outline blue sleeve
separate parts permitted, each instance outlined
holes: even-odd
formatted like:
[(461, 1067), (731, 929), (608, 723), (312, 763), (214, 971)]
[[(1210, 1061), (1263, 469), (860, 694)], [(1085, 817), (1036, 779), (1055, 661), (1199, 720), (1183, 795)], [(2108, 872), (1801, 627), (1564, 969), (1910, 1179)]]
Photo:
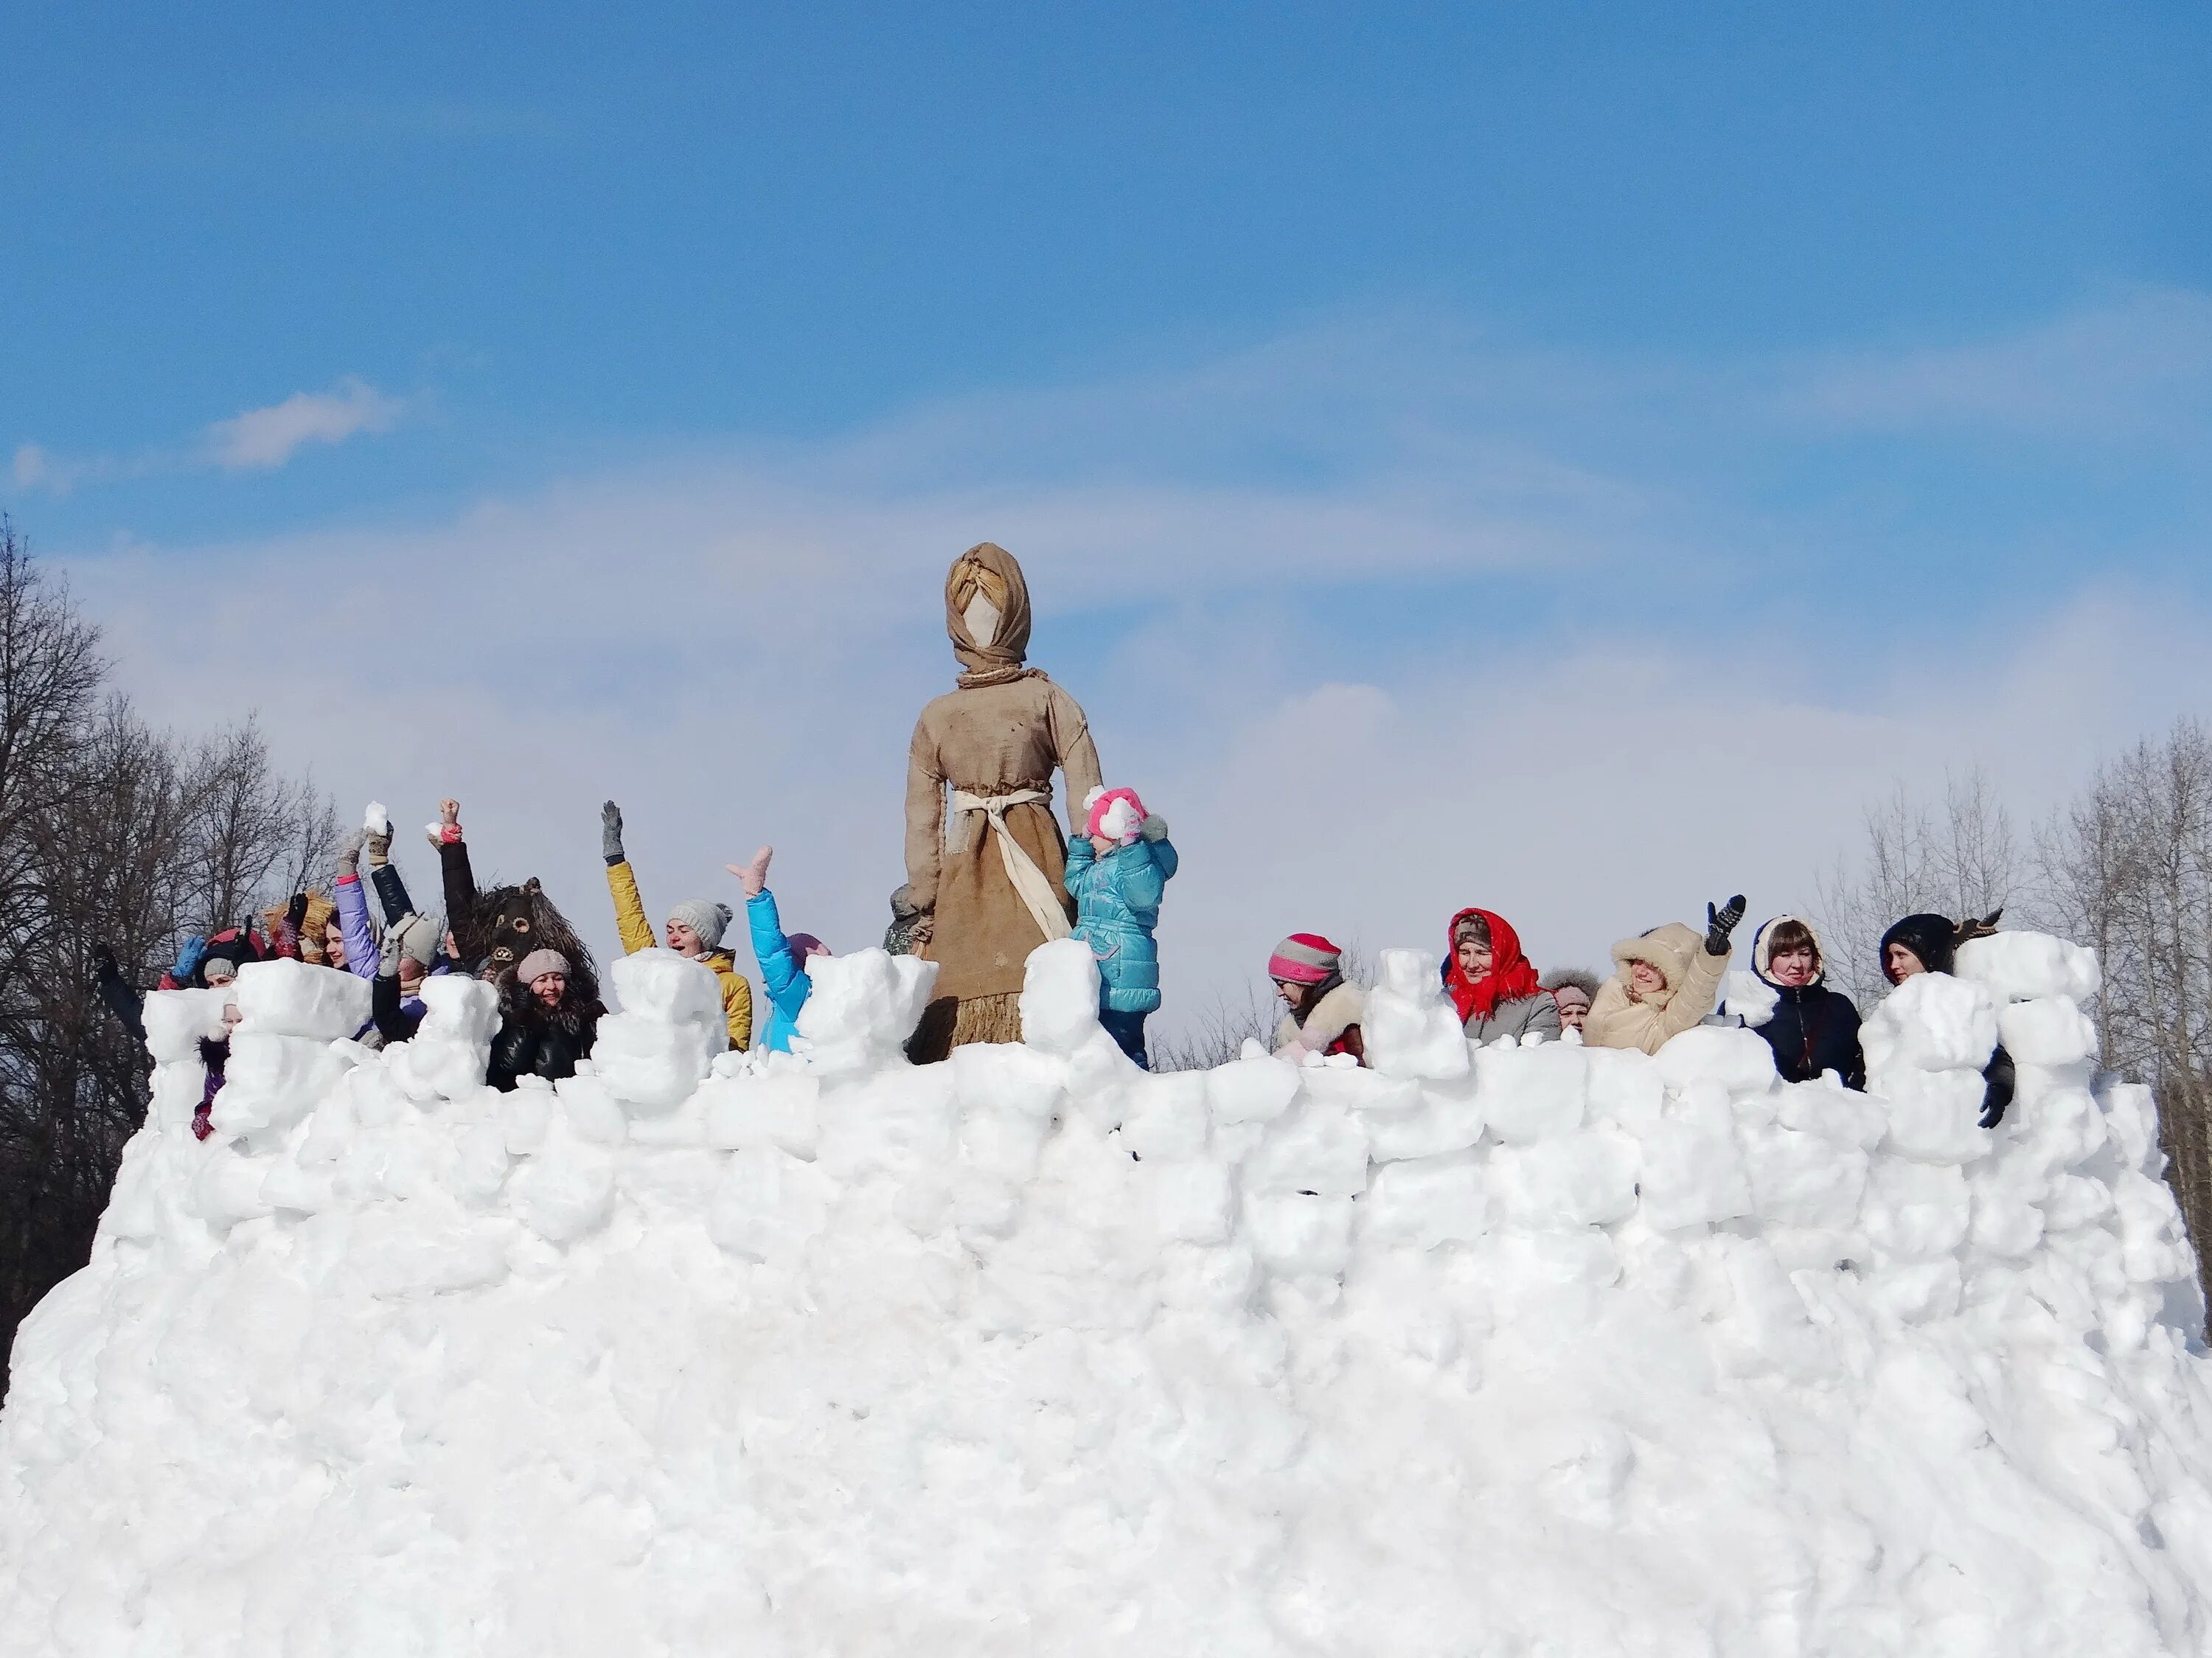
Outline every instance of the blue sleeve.
[(811, 992), (811, 980), (796, 964), (781, 924), (778, 908), (772, 892), (764, 889), (761, 894), (747, 900), (747, 920), (756, 960), (771, 1001), (788, 1017), (793, 1017)]
[(1142, 849), (1142, 858), (1124, 858), (1121, 882), (1124, 901), (1133, 909), (1154, 909), (1162, 902), (1165, 882), (1176, 871), (1176, 855), (1167, 841), (1154, 842), (1139, 841), (1131, 850)]
[(1095, 859), (1095, 847), (1088, 836), (1078, 835), (1068, 842), (1066, 863), (1063, 877), (1063, 887), (1072, 896), (1076, 896), (1081, 877)]

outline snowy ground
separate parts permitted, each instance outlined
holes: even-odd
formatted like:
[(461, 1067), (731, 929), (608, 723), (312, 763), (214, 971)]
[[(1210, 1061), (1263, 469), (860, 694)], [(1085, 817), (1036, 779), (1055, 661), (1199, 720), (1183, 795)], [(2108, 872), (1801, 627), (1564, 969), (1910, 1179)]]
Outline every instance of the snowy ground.
[[(441, 980), (424, 1036), (382, 1057), (329, 1039), (365, 1015), (356, 981), (286, 963), (250, 967), (217, 1138), (192, 1139), (204, 995), (154, 997), (155, 1108), (128, 1153), (94, 1257), (23, 1326), (0, 1436), (0, 1655), (2117, 1655), (2203, 1652), (2212, 1642), (2212, 1370), (2191, 1340), (2202, 1313), (2142, 1089), (2092, 1078), (2086, 953), (2019, 932), (1967, 946), (1959, 979), (1914, 979), (1868, 1025), (1874, 1096), (1778, 1083), (1757, 1035), (1703, 1028), (1653, 1059), (1559, 1045), (1468, 1052), (1420, 956), (1389, 954), (1368, 1028), (1374, 1072), (1249, 1059), (1209, 1073), (1145, 1078), (1097, 1030), (1083, 948), (1054, 944), (1031, 960), (1025, 1047), (972, 1049), (921, 1071), (896, 1057), (930, 969), (871, 951), (823, 964), (805, 1061), (711, 1061), (720, 1009), (709, 974), (658, 950), (623, 962), (596, 1074), (503, 1097), (477, 1084), (491, 1015), (483, 987)], [(1980, 1066), (1999, 1031), (2021, 1065), (2019, 1102), (1995, 1133), (1972, 1127)]]

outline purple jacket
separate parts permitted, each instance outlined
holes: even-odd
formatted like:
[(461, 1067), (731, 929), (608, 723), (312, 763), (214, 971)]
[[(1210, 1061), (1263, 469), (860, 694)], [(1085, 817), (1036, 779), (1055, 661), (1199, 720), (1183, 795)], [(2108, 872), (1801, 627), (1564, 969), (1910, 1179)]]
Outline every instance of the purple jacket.
[(335, 884), (334, 897), (347, 958), (347, 969), (361, 978), (374, 981), (378, 970), (379, 949), (370, 922), (365, 889), (356, 875), (341, 876)]

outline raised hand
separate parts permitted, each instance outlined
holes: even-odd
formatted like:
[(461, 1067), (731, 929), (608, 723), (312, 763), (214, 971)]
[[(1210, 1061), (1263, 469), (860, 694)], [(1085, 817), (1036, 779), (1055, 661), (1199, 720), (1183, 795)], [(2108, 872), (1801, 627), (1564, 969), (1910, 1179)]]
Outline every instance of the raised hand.
[(772, 847), (763, 846), (756, 853), (751, 860), (745, 865), (730, 864), (725, 866), (738, 881), (744, 896), (749, 899), (759, 896), (766, 887), (767, 872), (773, 853)]
[(1731, 935), (1746, 914), (1747, 901), (1743, 895), (1735, 895), (1725, 906), (1717, 908), (1709, 902), (1706, 950), (1709, 955), (1718, 957), (1729, 954)]
[(617, 803), (611, 799), (605, 802), (602, 808), (602, 851), (605, 862), (611, 865), (625, 861), (626, 856), (623, 839), (623, 815)]
[(428, 827), (426, 833), (430, 842), (434, 847), (459, 841), (465, 838), (459, 822), (459, 805), (457, 800), (448, 798), (440, 801), (440, 823)]
[(343, 835), (334, 849), (334, 863), (340, 877), (357, 876), (358, 860), (368, 837), (365, 829), (354, 828)]

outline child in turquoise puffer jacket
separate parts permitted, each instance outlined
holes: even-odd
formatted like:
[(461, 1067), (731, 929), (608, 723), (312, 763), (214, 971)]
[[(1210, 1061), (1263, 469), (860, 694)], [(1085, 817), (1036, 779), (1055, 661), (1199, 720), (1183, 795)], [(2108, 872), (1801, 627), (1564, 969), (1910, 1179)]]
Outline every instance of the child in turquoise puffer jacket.
[(1133, 789), (1093, 789), (1086, 800), (1086, 833), (1070, 845), (1063, 884), (1078, 904), (1073, 936), (1090, 944), (1101, 974), (1101, 1023), (1136, 1064), (1149, 1068), (1144, 1039), (1145, 1019), (1161, 1005), (1155, 930), (1166, 881), (1176, 874), (1179, 860), (1163, 820), (1148, 813)]

